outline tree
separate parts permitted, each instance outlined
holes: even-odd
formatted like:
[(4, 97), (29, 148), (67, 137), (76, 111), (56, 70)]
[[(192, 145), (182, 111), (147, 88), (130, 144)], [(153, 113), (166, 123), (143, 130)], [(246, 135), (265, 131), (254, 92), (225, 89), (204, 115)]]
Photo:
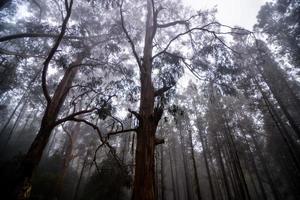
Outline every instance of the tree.
[(261, 8), (257, 16), (258, 22), (255, 26), (256, 29), (262, 32), (267, 35), (269, 41), (275, 44), (279, 49), (278, 54), (286, 56), (290, 60), (294, 67), (300, 67), (300, 44), (298, 40), (300, 32), (300, 25), (299, 23), (300, 19), (299, 15), (300, 9), (300, 5), (298, 1), (294, 0), (277, 0), (272, 2), (268, 2), (263, 6)]

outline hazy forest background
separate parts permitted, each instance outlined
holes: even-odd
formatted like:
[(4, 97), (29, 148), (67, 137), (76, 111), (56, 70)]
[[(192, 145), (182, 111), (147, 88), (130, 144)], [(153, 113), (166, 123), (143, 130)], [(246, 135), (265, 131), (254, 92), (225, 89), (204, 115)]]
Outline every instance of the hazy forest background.
[(300, 2), (296, 0), (272, 0), (265, 3), (259, 10), (256, 23), (251, 30), (222, 23), (222, 19), (216, 19), (217, 8), (196, 10), (179, 0), (0, 0), (0, 199), (11, 200), (215, 200), (300, 200), (300, 8)]

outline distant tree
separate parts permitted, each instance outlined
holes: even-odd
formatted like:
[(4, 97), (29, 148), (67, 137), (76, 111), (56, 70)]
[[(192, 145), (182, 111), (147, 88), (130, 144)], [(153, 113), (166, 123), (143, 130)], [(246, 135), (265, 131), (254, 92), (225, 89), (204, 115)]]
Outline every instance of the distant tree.
[(279, 48), (279, 55), (285, 55), (290, 60), (294, 67), (300, 68), (300, 43), (299, 39), (300, 35), (300, 5), (299, 1), (295, 0), (276, 0), (269, 2), (262, 6), (257, 16), (258, 22), (255, 26), (256, 29), (263, 33), (267, 35), (268, 39), (272, 44), (276, 44), (277, 48)]

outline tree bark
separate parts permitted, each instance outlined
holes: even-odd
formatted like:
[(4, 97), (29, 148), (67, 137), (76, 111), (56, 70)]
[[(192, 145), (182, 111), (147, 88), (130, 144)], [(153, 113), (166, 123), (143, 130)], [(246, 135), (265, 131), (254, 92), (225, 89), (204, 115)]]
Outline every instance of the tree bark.
[(161, 117), (162, 113), (162, 109), (154, 109), (154, 103), (155, 99), (154, 90), (152, 79), (152, 59), (153, 37), (155, 33), (153, 25), (153, 15), (152, 2), (151, 0), (147, 0), (147, 7), (146, 28), (145, 41), (143, 53), (144, 53), (142, 65), (140, 62), (140, 58), (136, 57), (140, 70), (140, 81), (141, 87), (140, 98), (139, 125), (137, 129), (137, 139), (135, 161), (136, 166), (135, 169), (133, 193), (132, 199), (135, 200), (155, 200), (155, 161), (154, 157), (155, 145), (155, 135), (158, 123)]
[[(14, 198), (20, 200), (28, 198), (29, 194), (25, 194), (31, 186), (30, 182), (33, 172), (39, 163), (41, 159), (44, 150), (47, 144), (52, 131), (55, 127), (55, 123), (57, 119), (58, 114), (65, 100), (67, 94), (79, 67), (69, 67), (66, 71), (62, 79), (56, 89), (51, 101), (47, 106), (42, 120), (40, 129), (37, 135), (25, 157), (20, 167), (18, 177), (16, 181), (16, 189), (14, 193)], [(73, 64), (77, 65), (82, 62), (83, 57), (79, 56)]]

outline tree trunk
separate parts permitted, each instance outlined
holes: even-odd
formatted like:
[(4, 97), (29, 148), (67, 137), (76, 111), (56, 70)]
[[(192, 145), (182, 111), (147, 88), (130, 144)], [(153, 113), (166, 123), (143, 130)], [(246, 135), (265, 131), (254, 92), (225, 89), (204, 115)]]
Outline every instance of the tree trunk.
[(174, 174), (173, 169), (173, 167), (171, 153), (170, 148), (169, 151), (169, 157), (170, 167), (171, 173), (172, 189), (173, 199), (176, 200), (178, 200), (178, 197), (176, 193), (177, 188), (176, 186)]
[(254, 157), (253, 153), (250, 146), (249, 141), (248, 141), (245, 133), (240, 126), (240, 129), (245, 141), (246, 141), (248, 151), (250, 155), (250, 162), (254, 171), (255, 175), (257, 179), (260, 191), (261, 191), (262, 199), (267, 200), (267, 195), (265, 189), (263, 185), (262, 180), (257, 168)]
[(275, 200), (280, 200), (281, 198), (281, 196), (274, 183), (272, 179), (271, 175), (269, 171), (265, 160), (263, 156), (257, 141), (254, 135), (254, 133), (250, 132), (249, 133), (252, 139), (255, 146), (256, 151), (259, 158), (261, 162), (263, 168), (264, 174), (265, 174), (271, 189), (273, 195)]
[(192, 199), (192, 195), (190, 191), (191, 190), (190, 181), (189, 172), (187, 164), (186, 152), (185, 145), (184, 137), (182, 133), (182, 122), (179, 121), (179, 129), (180, 139), (181, 151), (183, 160), (184, 174), (185, 180), (186, 186), (185, 184), (187, 198), (188, 200)]
[(154, 110), (154, 103), (155, 99), (154, 93), (154, 89), (152, 81), (152, 59), (153, 39), (155, 32), (153, 25), (153, 5), (151, 0), (147, 0), (147, 9), (145, 41), (143, 52), (144, 53), (142, 61), (136, 56), (137, 61), (139, 65), (140, 71), (140, 82), (141, 86), (140, 99), (139, 122), (139, 125), (137, 129), (137, 138), (135, 164), (135, 172), (133, 193), (132, 200), (154, 200), (155, 198), (154, 187), (155, 189), (155, 161), (154, 157), (155, 145), (155, 135), (158, 123), (162, 115), (162, 111), (157, 109)]
[(227, 120), (225, 116), (224, 118), (225, 124), (225, 137), (228, 143), (229, 153), (230, 151), (230, 156), (232, 156), (233, 164), (234, 164), (234, 168), (237, 174), (236, 174), (237, 176), (240, 189), (241, 192), (244, 199), (251, 199), (250, 196), (244, 174), (243, 170), (241, 166), (240, 160), (237, 149), (236, 150), (236, 145), (235, 145), (233, 136)]
[(165, 188), (164, 173), (164, 154), (163, 145), (161, 145), (160, 148), (160, 154), (161, 154), (160, 158), (161, 158), (160, 162), (161, 166), (160, 164), (161, 168), (160, 170), (161, 172), (161, 200), (165, 200)]
[(58, 200), (63, 198), (61, 198), (61, 197), (63, 190), (63, 183), (70, 163), (72, 159), (72, 155), (74, 144), (74, 142), (76, 142), (78, 134), (79, 134), (80, 130), (80, 123), (76, 123), (76, 125), (72, 127), (72, 131), (69, 135), (69, 132), (68, 135), (69, 141), (67, 142), (67, 146), (63, 160), (63, 163), (62, 168), (60, 172), (59, 179), (56, 186), (56, 196)]
[(227, 200), (231, 200), (231, 196), (232, 197), (228, 181), (222, 157), (220, 150), (221, 147), (220, 146), (219, 140), (217, 135), (215, 135), (216, 147), (215, 149), (217, 153), (217, 158), (219, 165), (219, 166), (221, 170), (222, 178), (224, 183), (226, 196), (227, 198)]
[(4, 144), (3, 145), (3, 150), (2, 148), (1, 153), (4, 153), (5, 152), (8, 145), (11, 139), (11, 138), (13, 135), (15, 129), (19, 123), (19, 121), (21, 117), (24, 113), (22, 112), (25, 110), (27, 103), (27, 101), (25, 101), (21, 108), (19, 113), (15, 121), (13, 126), (8, 134), (8, 136)]
[[(150, 123), (142, 123), (137, 132), (137, 139), (136, 156), (135, 161), (136, 165), (135, 170), (135, 174), (133, 194), (133, 200), (141, 200), (139, 199), (148, 200), (154, 200), (155, 196), (154, 195), (154, 186), (155, 182), (154, 181), (155, 177), (154, 168), (154, 161), (155, 139), (155, 128), (150, 121)], [(144, 118), (146, 121), (150, 120)]]
[(5, 130), (9, 124), (17, 110), (22, 103), (25, 97), (25, 94), (23, 94), (23, 95), (16, 106), (15, 107), (13, 111), (9, 117), (6, 122), (3, 126), (0, 132), (0, 136), (3, 136)]
[(263, 57), (260, 58), (262, 62), (260, 66), (257, 67), (258, 72), (262, 75), (265, 82), (266, 82), (280, 106), (282, 110), (295, 132), (300, 139), (300, 101), (294, 92), (291, 88), (279, 67), (277, 63), (272, 60), (271, 56), (267, 53), (269, 49), (266, 49), (265, 45), (261, 44), (260, 47), (262, 49)]
[(267, 109), (277, 128), (281, 137), (286, 145), (297, 170), (300, 171), (300, 165), (297, 154), (294, 150), (298, 150), (298, 147), (295, 145), (293, 140), (289, 134), (286, 128), (284, 123), (282, 121), (276, 110), (265, 93), (262, 89), (259, 83), (255, 77), (254, 79), (256, 85), (262, 95), (263, 100), (267, 107)]
[(202, 147), (203, 156), (204, 156), (205, 165), (208, 177), (209, 184), (210, 190), (210, 192), (212, 200), (215, 200), (216, 199), (215, 194), (214, 188), (213, 184), (210, 170), (208, 160), (206, 145), (204, 141), (203, 136), (200, 130), (200, 125), (198, 128), (200, 140)]
[(192, 137), (191, 130), (188, 130), (189, 134), (189, 143), (191, 151), (191, 156), (193, 164), (194, 174), (196, 186), (196, 189), (197, 199), (200, 200), (202, 199), (201, 196), (200, 186), (198, 174), (196, 163), (194, 152), (194, 146), (192, 141)]
[(88, 151), (85, 155), (84, 161), (81, 169), (79, 178), (75, 188), (75, 192), (73, 200), (77, 200), (78, 198), (80, 187), (83, 176), (84, 171), (86, 166), (89, 154)]
[[(55, 92), (51, 101), (47, 106), (42, 120), (40, 129), (37, 135), (25, 157), (21, 164), (19, 170), (14, 194), (14, 198), (20, 200), (27, 199), (30, 194), (25, 194), (31, 192), (27, 189), (31, 187), (31, 179), (33, 172), (39, 163), (41, 159), (44, 150), (47, 144), (52, 131), (54, 129), (56, 120), (59, 112), (63, 104), (69, 89), (76, 74), (79, 67), (69, 67), (66, 71)], [(82, 61), (83, 57), (78, 57), (74, 64), (78, 65)]]

